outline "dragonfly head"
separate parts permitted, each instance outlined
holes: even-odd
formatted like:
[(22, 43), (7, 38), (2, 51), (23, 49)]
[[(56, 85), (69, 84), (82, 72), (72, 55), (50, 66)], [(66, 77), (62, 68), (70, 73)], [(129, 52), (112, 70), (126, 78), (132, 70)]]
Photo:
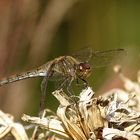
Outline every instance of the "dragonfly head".
[(83, 79), (84, 79), (90, 75), (91, 71), (91, 67), (89, 63), (85, 62), (82, 62), (78, 64), (77, 69), (77, 73), (78, 77), (82, 78)]

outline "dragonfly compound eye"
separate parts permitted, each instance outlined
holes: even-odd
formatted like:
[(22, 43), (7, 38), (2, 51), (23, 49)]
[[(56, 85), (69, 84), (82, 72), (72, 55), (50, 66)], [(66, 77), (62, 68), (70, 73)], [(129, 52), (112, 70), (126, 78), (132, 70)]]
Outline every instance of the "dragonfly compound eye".
[(81, 71), (90, 70), (90, 65), (88, 63), (84, 62), (82, 63), (80, 63), (79, 66), (79, 70)]
[(79, 63), (77, 71), (77, 75), (81, 78), (84, 79), (90, 75), (91, 69), (90, 65), (86, 62), (83, 62)]

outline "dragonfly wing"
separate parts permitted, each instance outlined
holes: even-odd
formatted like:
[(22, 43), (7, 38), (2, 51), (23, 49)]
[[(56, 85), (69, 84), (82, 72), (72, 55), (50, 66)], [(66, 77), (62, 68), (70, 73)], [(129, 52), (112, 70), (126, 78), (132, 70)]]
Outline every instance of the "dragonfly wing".
[(112, 50), (97, 52), (99, 51), (93, 52), (91, 62), (89, 63), (92, 63), (93, 68), (95, 68), (104, 67), (108, 65), (113, 64), (113, 62), (120, 59), (124, 56), (126, 55), (126, 53), (124, 49), (114, 49), (116, 50)]
[(91, 58), (93, 53), (92, 52), (92, 48), (88, 47), (83, 48), (81, 51), (79, 51), (72, 55), (72, 56), (81, 62), (88, 62)]

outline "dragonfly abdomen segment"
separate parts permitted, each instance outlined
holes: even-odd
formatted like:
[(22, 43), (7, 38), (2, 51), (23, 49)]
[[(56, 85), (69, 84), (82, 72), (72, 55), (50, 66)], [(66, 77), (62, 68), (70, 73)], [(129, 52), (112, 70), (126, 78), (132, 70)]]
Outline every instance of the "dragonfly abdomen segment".
[(47, 74), (45, 72), (36, 70), (31, 70), (33, 71), (29, 71), (14, 75), (12, 75), (6, 78), (0, 80), (0, 86), (14, 82), (21, 80), (23, 80), (29, 78), (41, 76), (45, 76)]

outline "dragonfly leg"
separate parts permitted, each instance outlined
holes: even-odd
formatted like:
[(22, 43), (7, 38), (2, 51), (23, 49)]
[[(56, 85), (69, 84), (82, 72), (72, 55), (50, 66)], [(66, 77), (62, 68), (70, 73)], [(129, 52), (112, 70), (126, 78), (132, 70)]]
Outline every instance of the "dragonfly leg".
[[(59, 89), (63, 88), (66, 83), (68, 79), (66, 77), (63, 81), (62, 79), (62, 83), (58, 86), (58, 90)], [(60, 82), (61, 82), (61, 81), (60, 80)]]
[(69, 77), (68, 80), (67, 90), (70, 96), (74, 96), (74, 92), (71, 85), (73, 80), (73, 78), (71, 77)]
[[(89, 84), (88, 83), (86, 80), (80, 77), (77, 77), (84, 82), (84, 86), (87, 87), (88, 87)], [(78, 83), (77, 82), (77, 84), (78, 84)]]
[[(78, 78), (76, 78), (76, 86), (82, 86), (83, 85), (83, 83), (80, 83), (79, 78), (81, 80), (81, 78), (78, 77)], [(82, 80), (82, 81), (84, 81)], [(85, 82), (84, 83), (85, 83)]]
[(39, 112), (40, 116), (42, 114), (42, 110), (43, 112), (46, 107), (45, 102), (46, 98), (46, 94), (48, 82), (48, 77), (44, 77), (44, 78), (41, 84), (41, 91), (42, 95), (41, 93), (40, 107), (40, 114)]
[(74, 95), (72, 90), (70, 89), (72, 81), (73, 81), (71, 77), (67, 76), (69, 77), (65, 77), (65, 78), (62, 82), (59, 87), (59, 89), (65, 87), (66, 87), (66, 89), (68, 92), (69, 96), (70, 96)]

